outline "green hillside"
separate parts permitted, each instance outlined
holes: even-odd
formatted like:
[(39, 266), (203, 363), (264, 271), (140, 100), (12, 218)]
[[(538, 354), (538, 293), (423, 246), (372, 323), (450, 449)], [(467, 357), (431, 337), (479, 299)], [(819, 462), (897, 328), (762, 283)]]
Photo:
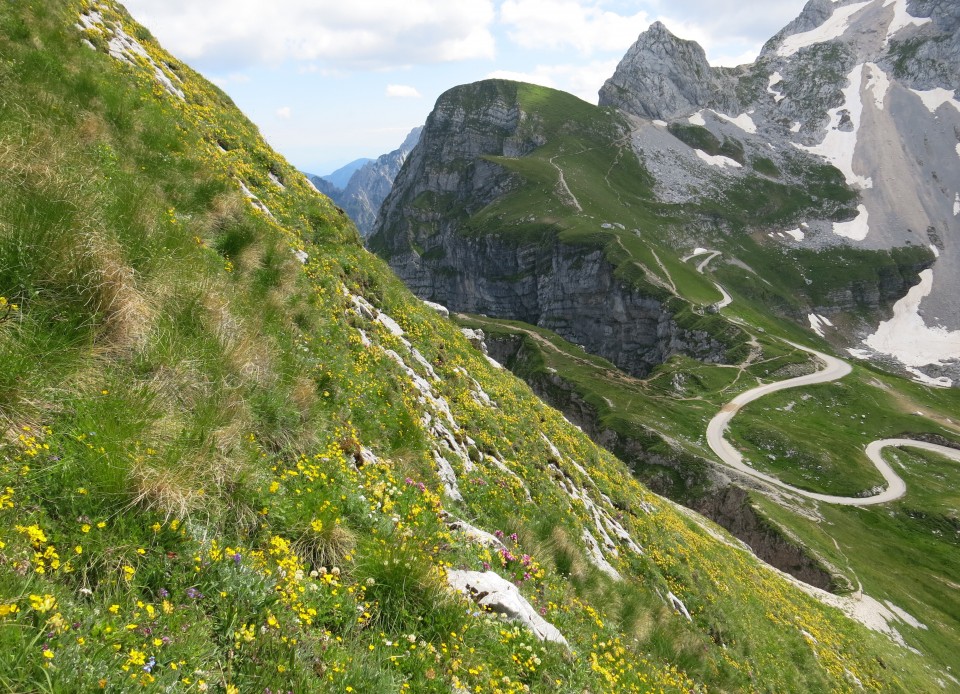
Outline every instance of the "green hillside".
[[(927, 247), (876, 251), (837, 247), (816, 251), (771, 241), (769, 234), (825, 211), (840, 213), (853, 197), (837, 170), (791, 154), (783, 172), (757, 161), (745, 178), (728, 177), (699, 202), (668, 204), (657, 199), (644, 157), (635, 157), (628, 139), (652, 124), (632, 123), (617, 113), (543, 87), (493, 80), (457, 87), (441, 97), (420, 141), (433, 151), (453, 151), (452, 162), (412, 161), (384, 209), (382, 224), (369, 243), (424, 297), (451, 307), (463, 327), (484, 330), (501, 362), (628, 464), (638, 480), (676, 501), (705, 512), (750, 541), (757, 553), (795, 575), (811, 576), (861, 607), (865, 621), (886, 610), (886, 623), (945, 672), (960, 668), (956, 549), (955, 465), (943, 459), (919, 465), (912, 453), (886, 454), (907, 480), (907, 496), (887, 504), (853, 509), (815, 502), (796, 494), (762, 493), (751, 479), (729, 478), (705, 437), (708, 422), (733, 398), (751, 389), (817, 370), (814, 358), (790, 342), (829, 351), (832, 345), (809, 330), (808, 315), (831, 306), (834, 344), (876, 322), (933, 259)], [(955, 390), (930, 389), (864, 364), (837, 383), (778, 393), (748, 406), (731, 424), (729, 438), (755, 468), (807, 492), (854, 497), (871, 496), (884, 480), (863, 451), (869, 442), (883, 438), (930, 437), (957, 447), (960, 398)], [(616, 359), (641, 344), (622, 306), (638, 295), (658, 304), (682, 327), (712, 336), (727, 349), (705, 360), (680, 345), (649, 372), (619, 368)], [(478, 170), (485, 163), (495, 164), (503, 178), (462, 176), (458, 188), (437, 173)], [(523, 115), (504, 133), (497, 115), (514, 106)], [(678, 131), (694, 144), (711, 149), (700, 129)], [(508, 134), (511, 141), (536, 143), (528, 151), (500, 146)], [(732, 154), (733, 145), (717, 141), (715, 152)], [(534, 304), (550, 306), (554, 313), (527, 311)], [(481, 146), (505, 151), (501, 154), (475, 154)], [(434, 195), (433, 185), (450, 186), (445, 196)], [(593, 320), (610, 314), (611, 319), (595, 330)], [(472, 291), (483, 298), (462, 309)], [(510, 262), (527, 259), (520, 274)], [(526, 322), (517, 319), (524, 310), (535, 315)], [(607, 264), (596, 272), (598, 254)]]
[[(792, 586), (715, 528), (645, 490), (622, 464), (537, 399), (524, 383), (492, 365), (464, 339), (456, 325), (428, 309), (362, 247), (353, 225), (263, 141), (225, 95), (167, 53), (116, 4), (55, 1), (0, 6), (0, 468), (0, 688), (13, 692), (165, 691), (450, 692), (932, 691), (940, 674), (929, 661), (860, 626)], [(533, 632), (448, 589), (448, 578), (463, 570), (494, 571), (514, 584), (535, 613), (558, 629), (568, 644), (540, 641)]]

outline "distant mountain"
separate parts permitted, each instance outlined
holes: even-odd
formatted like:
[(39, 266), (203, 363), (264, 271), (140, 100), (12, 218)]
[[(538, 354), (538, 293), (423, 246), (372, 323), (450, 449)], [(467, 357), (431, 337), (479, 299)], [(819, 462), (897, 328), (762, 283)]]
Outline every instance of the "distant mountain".
[[(698, 45), (677, 38), (657, 23), (641, 36), (600, 91), (600, 105), (616, 107), (678, 137), (713, 164), (714, 180), (745, 181), (750, 172), (742, 160), (718, 159), (706, 142), (736, 142), (747, 160), (773, 162), (769, 172), (781, 180), (789, 176), (789, 160), (798, 150), (820, 156), (841, 172), (845, 183), (856, 194), (847, 213), (826, 214), (827, 210), (797, 216), (792, 227), (769, 228), (766, 242), (813, 250), (847, 247), (869, 250), (928, 249), (932, 266), (920, 275), (920, 282), (894, 313), (895, 319), (878, 328), (876, 315), (835, 341), (856, 349), (857, 355), (900, 365), (921, 381), (960, 381), (960, 203), (960, 105), (955, 92), (960, 83), (960, 5), (932, 0), (810, 1), (796, 20), (768, 41), (756, 63), (736, 68), (711, 68)], [(687, 153), (671, 154), (655, 127), (634, 140), (641, 157), (658, 161), (658, 187), (668, 197), (694, 177), (677, 174)], [(849, 299), (836, 295), (814, 301), (811, 313), (830, 317), (852, 308)], [(717, 199), (715, 186), (705, 185), (689, 199)]]
[[(307, 175), (318, 190), (329, 197), (342, 208), (355, 223), (362, 236), (367, 237), (372, 230), (382, 203), (392, 189), (394, 181), (407, 157), (418, 142), (423, 126), (412, 129), (399, 148), (374, 160), (370, 159), (360, 160), (326, 177)], [(347, 182), (342, 186), (335, 185), (332, 178), (358, 162), (365, 162), (355, 169)]]
[(359, 158), (343, 166), (332, 173), (325, 175), (319, 177), (334, 185), (338, 189), (344, 189), (355, 172), (373, 160), (369, 158)]
[(319, 192), (332, 199), (341, 194), (343, 191), (330, 181), (323, 177), (310, 174), (306, 174), (308, 179)]

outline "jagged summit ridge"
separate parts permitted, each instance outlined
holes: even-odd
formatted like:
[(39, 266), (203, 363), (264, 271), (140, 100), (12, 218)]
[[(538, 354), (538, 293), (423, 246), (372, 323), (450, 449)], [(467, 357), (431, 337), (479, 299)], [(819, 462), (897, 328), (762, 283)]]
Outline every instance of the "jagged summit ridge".
[(734, 93), (735, 82), (722, 71), (710, 66), (703, 48), (695, 42), (676, 38), (662, 22), (656, 21), (639, 37), (618, 66), (615, 73), (600, 89), (600, 106), (614, 106), (638, 116), (653, 119), (668, 120), (708, 106), (731, 112), (737, 109)]
[[(936, 354), (921, 357), (911, 340), (882, 340), (864, 326), (853, 341), (867, 338), (868, 353), (915, 368), (926, 367), (944, 383), (960, 375), (950, 364), (960, 352), (960, 314), (954, 298), (960, 290), (960, 149), (960, 102), (955, 95), (960, 82), (960, 8), (956, 3), (921, 0), (810, 0), (798, 17), (768, 41), (755, 63), (735, 69), (711, 68), (699, 46), (674, 37), (660, 24), (644, 32), (600, 92), (601, 102), (642, 118), (671, 121), (670, 128), (705, 127), (717, 139), (735, 138), (751, 156), (769, 156), (782, 171), (789, 156), (801, 150), (836, 167), (857, 196), (849, 216), (814, 215), (796, 221), (808, 226), (802, 238), (778, 237), (807, 248), (819, 249), (840, 244), (876, 250), (909, 247), (930, 248), (935, 267), (917, 291), (924, 294), (894, 313), (924, 331), (926, 342), (944, 345)], [(743, 172), (726, 159), (701, 156), (715, 165), (714, 178), (732, 180)], [(644, 156), (662, 156), (663, 142), (649, 134), (634, 144)], [(670, 191), (685, 188), (673, 172), (659, 187), (661, 195), (676, 196)], [(696, 185), (704, 199), (714, 195), (710, 186)], [(885, 329), (885, 334), (909, 332), (904, 322), (898, 330)], [(679, 165), (659, 166), (660, 171), (677, 172)]]

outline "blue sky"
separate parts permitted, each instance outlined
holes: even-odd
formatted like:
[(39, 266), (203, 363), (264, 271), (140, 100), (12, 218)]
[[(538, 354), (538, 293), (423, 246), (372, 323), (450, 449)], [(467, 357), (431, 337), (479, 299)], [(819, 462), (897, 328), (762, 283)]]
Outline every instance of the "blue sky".
[(222, 87), (260, 128), (266, 139), (298, 168), (323, 175), (356, 158), (377, 156), (397, 147), (410, 129), (424, 122), (438, 96), (451, 87), (493, 76), (532, 81), (568, 91), (595, 103), (598, 89), (636, 38), (654, 20), (662, 20), (676, 35), (701, 42), (713, 64), (734, 65), (753, 60), (763, 43), (798, 14), (806, 0), (638, 0), (376, 0), (273, 0), (269, 7), (260, 0), (127, 0), (126, 6), (169, 50)]

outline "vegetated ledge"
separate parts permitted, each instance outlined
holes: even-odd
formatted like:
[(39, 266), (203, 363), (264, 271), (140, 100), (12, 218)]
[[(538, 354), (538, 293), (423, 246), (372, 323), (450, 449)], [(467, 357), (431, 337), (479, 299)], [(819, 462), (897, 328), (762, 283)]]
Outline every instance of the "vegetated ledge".
[(833, 592), (844, 589), (845, 577), (836, 575), (804, 547), (789, 537), (751, 504), (748, 490), (731, 480), (728, 469), (720, 471), (709, 461), (676, 449), (655, 432), (647, 429), (643, 432), (623, 432), (602, 421), (597, 411), (572, 384), (558, 374), (535, 368), (525, 368), (537, 347), (525, 336), (504, 332), (487, 336), (486, 344), (491, 357), (522, 378), (541, 399), (564, 414), (569, 421), (578, 426), (594, 441), (620, 458), (648, 488), (709, 518), (746, 544), (761, 560), (809, 585)]

